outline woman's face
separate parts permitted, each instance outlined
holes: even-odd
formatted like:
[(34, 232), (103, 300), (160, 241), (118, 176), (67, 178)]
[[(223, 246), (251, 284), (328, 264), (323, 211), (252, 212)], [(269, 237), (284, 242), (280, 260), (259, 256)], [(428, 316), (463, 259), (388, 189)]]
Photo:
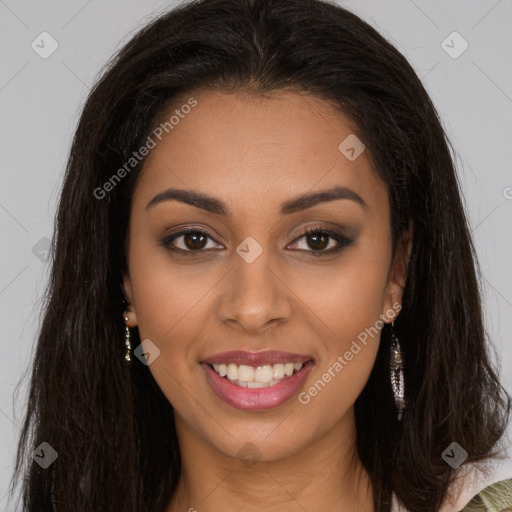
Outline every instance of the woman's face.
[[(130, 226), (129, 272), (124, 281), (129, 303), (129, 325), (138, 327), (145, 351), (149, 353), (150, 371), (173, 406), (180, 444), (192, 440), (223, 456), (275, 460), (303, 451), (332, 431), (354, 441), (353, 405), (369, 377), (378, 349), (382, 319), (390, 321), (399, 309), (405, 277), (401, 244), (392, 265), (389, 200), (386, 187), (372, 172), (370, 160), (347, 118), (319, 98), (287, 92), (265, 98), (205, 91), (193, 96), (197, 103), (192, 109), (178, 109), (190, 99), (189, 95), (176, 104), (180, 117), (150, 151), (133, 196)], [(194, 205), (165, 193), (171, 189), (181, 191), (182, 197), (205, 197)], [(337, 188), (343, 193), (336, 198), (317, 194)], [(319, 234), (302, 234), (306, 228), (320, 228)], [(306, 362), (299, 371), (288, 363)], [(250, 357), (255, 354), (267, 357), (260, 360)], [(207, 362), (220, 364), (215, 371)], [(186, 228), (193, 228), (193, 233), (181, 233)], [(242, 350), (244, 354), (222, 354)], [(134, 357), (131, 364), (142, 364)]]

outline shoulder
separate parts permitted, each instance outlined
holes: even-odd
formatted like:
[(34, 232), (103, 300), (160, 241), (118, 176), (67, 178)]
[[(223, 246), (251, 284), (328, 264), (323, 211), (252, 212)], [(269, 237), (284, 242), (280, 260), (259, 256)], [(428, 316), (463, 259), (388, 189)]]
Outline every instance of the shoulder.
[[(461, 467), (458, 471), (457, 477), (450, 487), (448, 494), (438, 512), (508, 512), (512, 512), (512, 471), (509, 465), (507, 468), (494, 466), (490, 463), (468, 464)], [(400, 504), (393, 492), (391, 512), (408, 512), (405, 508)]]
[(479, 511), (494, 512), (505, 512), (512, 511), (512, 478), (496, 482), (486, 487), (471, 499), (469, 503), (460, 512), (475, 512)]
[(440, 512), (451, 512), (455, 511), (464, 512), (499, 512), (512, 511), (512, 473), (510, 469), (497, 467), (487, 464), (471, 464), (462, 468), (457, 478), (453, 484), (445, 505)]

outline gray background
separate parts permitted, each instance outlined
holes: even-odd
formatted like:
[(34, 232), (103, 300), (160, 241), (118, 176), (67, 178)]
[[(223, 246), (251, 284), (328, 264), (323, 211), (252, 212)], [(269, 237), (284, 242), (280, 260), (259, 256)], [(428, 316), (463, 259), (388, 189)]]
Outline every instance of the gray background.
[[(0, 72), (1, 148), (0, 226), (3, 243), (0, 276), (0, 320), (2, 331), (2, 356), (0, 360), (0, 510), (8, 510), (5, 496), (12, 470), (14, 453), (24, 406), (29, 366), (38, 322), (39, 302), (48, 274), (45, 254), (53, 227), (53, 219), (67, 153), (80, 108), (102, 65), (139, 27), (176, 2), (131, 0), (106, 2), (79, 0), (68, 1), (0, 0), (0, 44), (3, 65)], [(512, 239), (511, 235), (512, 201), (511, 145), (512, 123), (512, 75), (510, 65), (512, 34), (512, 2), (508, 0), (427, 1), (423, 0), (361, 0), (342, 3), (368, 21), (397, 46), (411, 62), (432, 97), (458, 155), (457, 164), (473, 235), (484, 277), (484, 301), (488, 327), (500, 355), (504, 385), (512, 393), (512, 270)], [(58, 49), (46, 59), (41, 58), (30, 45), (44, 30), (58, 42)], [(509, 457), (500, 467), (502, 476), (512, 476), (512, 463)], [(466, 51), (456, 58), (464, 43), (457, 35), (447, 37), (456, 30), (469, 45)], [(23, 377), (18, 396), (14, 396), (14, 388)], [(45, 52), (51, 47), (46, 39)]]

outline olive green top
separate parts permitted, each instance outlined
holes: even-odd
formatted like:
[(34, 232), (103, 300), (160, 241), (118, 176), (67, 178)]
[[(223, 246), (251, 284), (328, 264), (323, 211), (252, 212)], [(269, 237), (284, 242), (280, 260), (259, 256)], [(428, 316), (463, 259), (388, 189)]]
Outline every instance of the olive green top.
[(470, 501), (460, 512), (512, 512), (512, 478), (494, 483), (488, 486), (473, 497)]

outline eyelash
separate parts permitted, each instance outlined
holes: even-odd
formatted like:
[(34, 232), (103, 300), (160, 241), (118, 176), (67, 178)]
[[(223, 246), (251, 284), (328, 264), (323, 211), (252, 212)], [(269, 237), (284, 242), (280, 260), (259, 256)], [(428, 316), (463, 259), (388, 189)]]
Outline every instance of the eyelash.
[[(351, 244), (354, 241), (328, 228), (320, 226), (316, 226), (305, 229), (292, 243), (295, 243), (305, 236), (312, 235), (323, 234), (336, 241), (339, 245), (328, 250), (299, 250), (299, 252), (305, 252), (310, 253), (313, 257), (318, 257), (326, 255), (331, 255), (338, 252), (345, 247)], [(193, 227), (188, 227), (161, 240), (162, 245), (169, 251), (183, 255), (197, 256), (206, 251), (204, 249), (192, 250), (185, 250), (173, 247), (171, 243), (176, 239), (187, 234), (193, 233), (205, 235), (212, 240), (217, 243), (208, 233), (202, 229)]]

